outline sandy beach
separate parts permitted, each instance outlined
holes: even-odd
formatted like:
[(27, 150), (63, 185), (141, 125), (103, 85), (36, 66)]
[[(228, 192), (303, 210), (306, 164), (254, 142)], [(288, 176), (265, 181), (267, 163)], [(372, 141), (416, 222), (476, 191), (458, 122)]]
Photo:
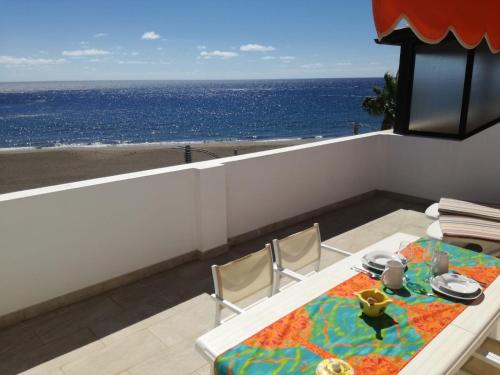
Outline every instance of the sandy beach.
[[(71, 147), (66, 147), (39, 149), (16, 149), (0, 151), (0, 194), (82, 180), (162, 167), (184, 164), (184, 153), (182, 149), (174, 149), (181, 144), (142, 144), (138, 145)], [(201, 148), (216, 154), (220, 157), (233, 156), (236, 149), (239, 155), (315, 141), (311, 140), (252, 142), (224, 142), (196, 143), (192, 144), (192, 148)], [(211, 156), (198, 152), (192, 152), (193, 162), (213, 159)]]

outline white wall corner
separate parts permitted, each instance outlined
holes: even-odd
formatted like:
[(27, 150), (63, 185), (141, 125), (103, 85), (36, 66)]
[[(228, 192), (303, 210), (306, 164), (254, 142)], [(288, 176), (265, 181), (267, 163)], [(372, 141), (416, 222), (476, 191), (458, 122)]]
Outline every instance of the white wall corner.
[(373, 157), (377, 159), (377, 166), (374, 187), (374, 189), (379, 190), (388, 191), (390, 190), (389, 177), (389, 173), (390, 159), (392, 156), (390, 151), (391, 149), (391, 143), (394, 137), (401, 137), (388, 131), (384, 131), (377, 135), (376, 149)]
[(200, 166), (196, 167), (197, 177), (197, 190), (195, 188), (197, 213), (197, 230), (198, 250), (204, 252), (227, 244), (228, 235), (227, 210), (226, 204), (227, 200), (226, 195), (226, 173), (224, 164), (213, 164)]

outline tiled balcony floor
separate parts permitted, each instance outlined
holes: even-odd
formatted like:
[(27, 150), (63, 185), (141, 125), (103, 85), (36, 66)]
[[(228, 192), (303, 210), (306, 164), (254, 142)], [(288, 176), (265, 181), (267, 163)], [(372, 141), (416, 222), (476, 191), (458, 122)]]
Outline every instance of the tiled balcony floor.
[[(273, 238), (286, 236), (310, 225), (316, 221), (320, 223), (323, 239), (331, 238), (328, 243), (352, 252), (358, 251), (372, 243), (397, 232), (403, 232), (423, 236), (431, 221), (422, 213), (428, 203), (417, 203), (398, 198), (377, 195), (359, 202), (276, 232), (231, 247), (227, 253), (206, 261), (194, 261), (171, 270), (160, 273), (134, 283), (55, 311), (0, 331), (0, 375), (15, 374), (29, 369), (28, 374), (134, 374), (199, 374), (208, 373), (209, 369), (205, 362), (194, 350), (194, 339), (212, 327), (214, 308), (207, 294), (213, 291), (210, 270), (210, 264), (223, 263), (259, 249)], [(336, 256), (327, 252), (322, 261), (323, 267), (337, 261)]]

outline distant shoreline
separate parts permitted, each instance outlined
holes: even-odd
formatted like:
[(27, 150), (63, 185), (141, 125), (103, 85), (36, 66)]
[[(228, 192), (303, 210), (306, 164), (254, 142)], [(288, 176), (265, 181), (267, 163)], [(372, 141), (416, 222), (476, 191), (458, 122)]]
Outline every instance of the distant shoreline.
[(232, 144), (235, 146), (264, 143), (263, 144), (276, 142), (281, 143), (292, 143), (296, 142), (300, 143), (304, 143), (332, 138), (335, 137), (329, 137), (317, 136), (315, 137), (293, 138), (259, 139), (205, 140), (166, 141), (129, 143), (103, 143), (81, 144), (67, 144), (40, 146), (1, 147), (0, 148), (0, 154), (7, 153), (38, 151), (73, 150), (87, 150), (107, 148), (126, 148), (130, 149), (137, 148), (141, 149), (145, 147), (151, 148), (160, 147), (158, 148), (175, 147), (189, 145), (193, 145), (194, 147), (201, 146), (225, 145)]
[[(17, 191), (65, 183), (170, 166), (184, 164), (184, 153), (182, 148), (172, 148), (176, 146), (182, 146), (182, 143), (170, 144), (133, 144), (117, 145), (61, 147), (33, 149), (0, 149), (0, 163), (2, 170), (0, 177), (0, 194)], [(325, 139), (303, 139), (301, 140), (283, 140), (215, 142), (193, 144), (194, 148), (198, 147), (216, 154), (220, 157), (234, 156), (234, 149), (240, 155), (323, 140)], [(210, 156), (193, 150), (192, 157), (193, 162), (214, 159)]]

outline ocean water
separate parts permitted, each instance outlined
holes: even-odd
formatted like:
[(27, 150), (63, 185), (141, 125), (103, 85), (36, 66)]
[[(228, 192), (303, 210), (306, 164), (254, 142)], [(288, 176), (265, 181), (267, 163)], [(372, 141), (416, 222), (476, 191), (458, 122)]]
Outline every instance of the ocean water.
[(361, 133), (376, 130), (380, 127), (381, 118), (370, 116), (361, 109), (361, 103), (364, 97), (372, 94), (372, 86), (384, 84), (381, 78), (365, 78), (361, 79), (327, 79), (228, 81), (99, 81), (75, 82), (0, 83), (0, 148), (25, 147), (46, 147), (66, 145), (79, 145), (201, 141), (290, 139), (333, 137), (349, 135), (353, 132), (352, 122), (362, 123)]

